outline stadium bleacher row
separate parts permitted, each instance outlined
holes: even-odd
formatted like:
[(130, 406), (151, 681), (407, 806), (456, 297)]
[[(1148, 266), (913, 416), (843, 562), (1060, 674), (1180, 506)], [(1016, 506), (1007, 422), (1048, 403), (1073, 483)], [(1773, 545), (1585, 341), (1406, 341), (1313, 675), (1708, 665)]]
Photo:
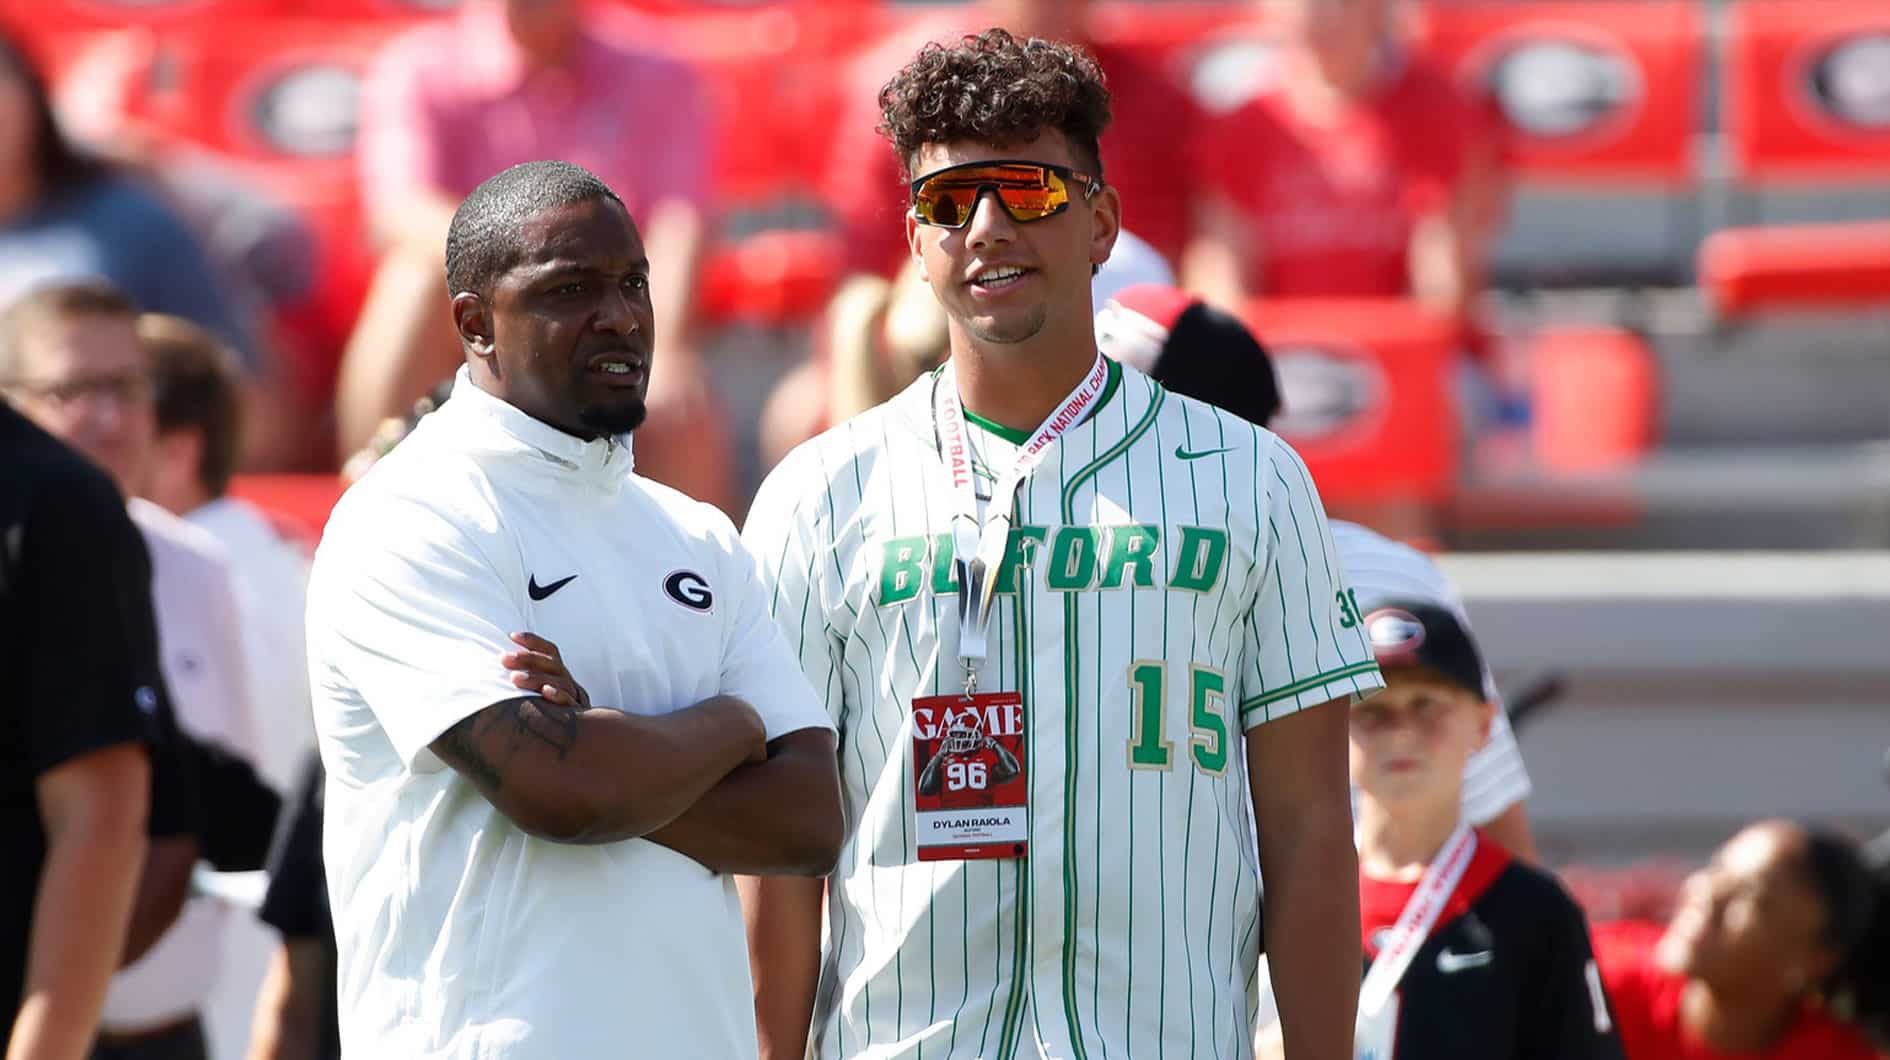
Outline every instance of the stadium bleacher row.
[[(1634, 301), (1601, 319), (1564, 317), (1554, 290), (1682, 291), (1720, 332), (1783, 311), (1870, 312), (1890, 298), (1890, 192), (1890, 110), (1890, 0), (1540, 0), (1434, 0), (1415, 6), (1417, 46), (1492, 97), (1508, 124), (1519, 198), (1492, 280), (1513, 298), (1500, 329), (1529, 349), (1532, 467), (1580, 473), (1631, 468), (1662, 443), (1664, 354)], [(115, 78), (126, 111), (170, 140), (215, 153), (301, 212), (316, 237), (316, 287), (277, 324), (295, 339), (307, 388), (326, 388), (370, 274), (351, 156), (360, 73), (388, 37), (453, 8), (452, 0), (0, 0), (0, 18), (23, 31), (55, 77)], [(706, 266), (702, 304), (711, 321), (777, 328), (806, 325), (839, 281), (844, 253), (813, 192), (829, 145), (826, 130), (848, 61), (920, 8), (855, 0), (695, 3), (683, 0), (607, 0), (598, 14), (617, 33), (685, 56), (708, 72), (716, 89), (720, 238)], [(1257, 304), (1244, 310), (1316, 398), (1286, 426), (1333, 497), (1407, 495), (1432, 502), (1463, 493), (1468, 470), (1447, 372), (1461, 341), (1453, 326), (1407, 305)], [(1098, 5), (1098, 36), (1157, 59), (1209, 109), (1235, 107), (1252, 91), (1269, 49), (1261, 4), (1127, 1)], [(1880, 225), (1751, 226), (1771, 192), (1862, 204)], [(1605, 521), (1632, 517), (1639, 504), (1588, 513)], [(115, 67), (96, 61), (104, 40), (114, 40)]]

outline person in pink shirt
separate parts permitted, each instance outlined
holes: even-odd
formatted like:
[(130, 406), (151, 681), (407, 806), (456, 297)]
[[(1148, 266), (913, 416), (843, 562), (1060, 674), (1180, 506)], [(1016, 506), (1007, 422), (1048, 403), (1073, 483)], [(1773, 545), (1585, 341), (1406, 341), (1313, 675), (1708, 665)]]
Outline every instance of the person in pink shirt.
[(1195, 169), (1208, 189), (1182, 269), (1186, 285), (1215, 301), (1234, 306), (1251, 297), (1413, 297), (1452, 314), (1463, 315), (1483, 282), (1483, 262), (1503, 206), (1502, 137), (1495, 112), (1463, 94), (1447, 74), (1408, 50), (1399, 33), (1400, 0), (1267, 0), (1280, 43), (1269, 82), (1252, 102), (1216, 121), (1196, 143)]
[(725, 503), (726, 455), (726, 438), (705, 438), (720, 417), (705, 414), (712, 403), (687, 341), (712, 158), (708, 94), (697, 71), (678, 59), (632, 48), (602, 35), (582, 17), (581, 0), (469, 0), (457, 17), (420, 28), (389, 43), (364, 82), (357, 159), (365, 220), (384, 258), (343, 359), (337, 397), (337, 450), (345, 455), (361, 447), (385, 417), (398, 415), (453, 369), (459, 358), (437, 261), (454, 206), (484, 179), (511, 165), (542, 158), (569, 161), (595, 172), (622, 198), (639, 224), (651, 261), (657, 332), (665, 341), (662, 372), (652, 381), (649, 427), (638, 438), (639, 470), (702, 498)]

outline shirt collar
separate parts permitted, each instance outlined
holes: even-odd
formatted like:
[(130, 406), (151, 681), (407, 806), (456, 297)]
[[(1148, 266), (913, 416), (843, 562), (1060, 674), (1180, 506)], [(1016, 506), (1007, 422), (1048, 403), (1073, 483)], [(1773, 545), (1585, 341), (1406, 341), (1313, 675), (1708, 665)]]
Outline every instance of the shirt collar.
[(470, 428), (466, 441), (473, 446), (484, 450), (534, 456), (550, 467), (594, 482), (620, 481), (633, 471), (635, 462), (629, 433), (586, 441), (543, 422), (481, 389), (471, 379), (468, 367), (462, 366), (457, 373), (450, 399), (441, 411), (454, 411), (456, 420)]

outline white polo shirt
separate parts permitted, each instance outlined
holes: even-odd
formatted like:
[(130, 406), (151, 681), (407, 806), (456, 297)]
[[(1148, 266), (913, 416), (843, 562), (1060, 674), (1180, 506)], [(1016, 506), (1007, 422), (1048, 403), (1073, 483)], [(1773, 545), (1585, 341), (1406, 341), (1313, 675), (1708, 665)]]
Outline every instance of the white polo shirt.
[(720, 692), (745, 697), (762, 714), (768, 737), (830, 724), (781, 638), (754, 570), (727, 517), (712, 507), (634, 475), (627, 438), (581, 442), (478, 390), (462, 369), (452, 397), (342, 498), (329, 523), (310, 578), (308, 646), (317, 737), (328, 774), (324, 852), (339, 947), (341, 1042), (347, 1056), (556, 1058), (591, 1056), (752, 1057), (757, 1053), (747, 948), (733, 881), (649, 840), (570, 846), (527, 836), (427, 748), (438, 735), (472, 712), (519, 695), (499, 661), (516, 630), (550, 637), (595, 704), (645, 714), (674, 712)]
[[(1336, 550), (1356, 591), (1367, 595), (1407, 597), (1432, 601), (1449, 608), (1467, 628), (1471, 628), (1460, 594), (1438, 566), (1428, 555), (1357, 524), (1335, 520), (1330, 523)], [(1473, 825), (1485, 825), (1531, 794), (1532, 784), (1486, 660), (1484, 672), (1485, 694), (1498, 706), (1487, 741), (1466, 763), (1462, 796), (1464, 817)]]
[[(236, 594), (227, 560), (214, 538), (153, 503), (133, 498), (127, 507), (150, 551), (153, 575), (152, 594), (159, 636), (160, 664), (182, 730), (253, 759), (257, 732)], [(187, 900), (178, 918), (137, 962), (114, 974), (101, 1015), (101, 1025), (109, 1031), (132, 1032), (167, 1023), (198, 1011), (210, 997), (222, 965), (228, 909), (219, 899), (195, 896)]]

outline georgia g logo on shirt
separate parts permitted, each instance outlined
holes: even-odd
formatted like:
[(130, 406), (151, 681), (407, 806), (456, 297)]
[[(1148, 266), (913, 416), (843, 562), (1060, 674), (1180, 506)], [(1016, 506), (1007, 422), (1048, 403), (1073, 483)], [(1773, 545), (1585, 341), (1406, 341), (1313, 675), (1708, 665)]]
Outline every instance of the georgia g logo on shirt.
[(713, 609), (713, 594), (704, 579), (694, 571), (678, 570), (668, 575), (663, 584), (664, 592), (672, 599), (683, 606), (695, 611), (706, 613)]

